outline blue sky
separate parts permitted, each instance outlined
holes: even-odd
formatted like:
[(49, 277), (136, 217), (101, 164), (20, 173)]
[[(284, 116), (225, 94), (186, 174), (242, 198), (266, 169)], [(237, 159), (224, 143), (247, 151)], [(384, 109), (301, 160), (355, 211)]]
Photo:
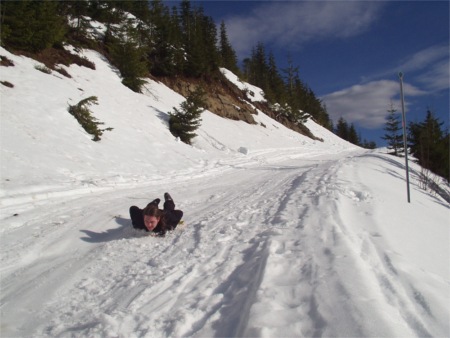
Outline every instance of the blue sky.
[(190, 1), (195, 6), (202, 6), (206, 15), (211, 16), (218, 26), (223, 19), (226, 25), (230, 41), (240, 60), (250, 55), (252, 48), (260, 41), (275, 55), (279, 69), (286, 67), (289, 54), (299, 70), (299, 75), (324, 102), (331, 117), (335, 123), (342, 115), (349, 123), (353, 123), (363, 138), (374, 141), (379, 145), (384, 145), (382, 137), (386, 114), (391, 102), (401, 114), (399, 72), (404, 72), (404, 87), (407, 121), (422, 121), (429, 106), (447, 127), (449, 118), (449, 1), (220, 1)]

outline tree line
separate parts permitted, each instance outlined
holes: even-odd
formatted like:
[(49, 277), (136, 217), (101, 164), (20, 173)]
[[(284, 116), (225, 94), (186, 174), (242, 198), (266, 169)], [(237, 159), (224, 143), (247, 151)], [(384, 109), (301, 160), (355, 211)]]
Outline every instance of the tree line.
[[(176, 76), (199, 77), (216, 73), (219, 66), (229, 65), (230, 52), (226, 44), (218, 44), (216, 27), (212, 19), (204, 14), (201, 7), (193, 8), (188, 0), (182, 1), (179, 7), (170, 8), (164, 5), (161, 0), (154, 0), (150, 2), (137, 0), (115, 1), (94, 0), (90, 1), (47, 1), (24, 0), (20, 1), (3, 2), (1, 8), (1, 44), (22, 51), (37, 53), (49, 47), (60, 48), (65, 41), (77, 46), (100, 49), (120, 71), (126, 85), (139, 92), (140, 87), (138, 79), (146, 76), (150, 73), (156, 76)], [(88, 33), (90, 19), (103, 23), (107, 29), (101, 38), (90, 37)], [(130, 18), (127, 13), (134, 15), (136, 19)], [(66, 19), (70, 18), (70, 25)]]
[[(2, 2), (1, 11), (1, 44), (18, 50), (37, 53), (49, 47), (62, 48), (64, 41), (76, 46), (98, 49), (104, 53), (119, 70), (123, 79), (123, 83), (138, 93), (144, 83), (142, 79), (148, 75), (173, 77), (180, 76), (192, 78), (215, 78), (220, 77), (219, 67), (224, 67), (237, 74), (244, 80), (262, 89), (266, 94), (267, 100), (273, 104), (278, 103), (277, 112), (286, 115), (290, 121), (301, 123), (305, 120), (304, 111), (308, 112), (318, 123), (330, 129), (332, 124), (324, 106), (311, 89), (300, 79), (298, 69), (290, 60), (287, 69), (278, 70), (273, 54), (267, 55), (264, 45), (259, 43), (254, 47), (250, 56), (244, 60), (240, 69), (237, 56), (229, 40), (224, 22), (218, 28), (211, 17), (205, 15), (202, 6), (193, 6), (189, 0), (180, 1), (179, 6), (168, 7), (160, 0), (145, 1), (135, 0), (109, 1), (105, 0), (75, 1), (24, 0)], [(89, 36), (89, 18), (105, 24), (106, 33), (99, 39)], [(131, 13), (137, 20), (130, 18), (126, 13)]]
[(355, 127), (353, 123), (349, 123), (342, 117), (340, 117), (334, 129), (334, 133), (341, 138), (351, 143), (364, 148), (369, 149), (375, 149), (377, 145), (374, 141), (370, 141), (361, 138), (361, 137), (357, 132)]
[[(428, 109), (422, 122), (409, 122), (407, 129), (407, 146), (409, 151), (417, 162), (424, 168), (450, 181), (450, 135), (448, 130), (443, 127), (444, 123), (439, 120), (431, 109)], [(391, 104), (386, 120), (386, 124), (384, 129), (386, 132), (383, 138), (387, 141), (388, 150), (391, 150), (393, 155), (399, 156), (405, 152), (404, 148), (403, 133), (400, 116)]]
[(272, 103), (278, 103), (275, 109), (280, 114), (284, 115), (292, 122), (299, 123), (303, 123), (307, 114), (313, 117), (316, 122), (328, 129), (332, 129), (332, 122), (330, 119), (325, 106), (320, 99), (318, 99), (313, 91), (299, 76), (299, 67), (294, 65), (290, 57), (287, 58), (288, 66), (283, 69), (279, 69), (274, 56), (272, 52), (267, 52), (263, 43), (259, 42), (252, 50), (250, 57), (244, 59), (243, 62), (241, 77), (246, 81), (260, 88), (264, 91), (267, 100)]

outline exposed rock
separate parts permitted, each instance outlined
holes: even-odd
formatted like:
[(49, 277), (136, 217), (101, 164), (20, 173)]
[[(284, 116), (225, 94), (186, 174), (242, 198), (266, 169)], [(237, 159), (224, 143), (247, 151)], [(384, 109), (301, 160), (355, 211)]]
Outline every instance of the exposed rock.
[(205, 108), (221, 117), (228, 118), (234, 120), (242, 120), (251, 124), (257, 124), (252, 115), (257, 113), (256, 109), (249, 104), (244, 99), (244, 95), (241, 91), (226, 80), (213, 80), (187, 79), (178, 77), (174, 78), (165, 78), (156, 78), (181, 95), (186, 97), (200, 86), (202, 87), (206, 94), (204, 98), (207, 106)]
[(265, 113), (265, 114), (291, 129), (315, 140), (321, 140), (315, 137), (307, 127), (303, 125), (299, 125), (289, 120), (283, 116), (280, 117), (270, 106), (267, 102), (255, 102), (249, 103), (245, 92), (241, 90), (230, 82), (220, 74), (217, 78), (197, 79), (177, 77), (159, 77), (155, 79), (160, 81), (181, 95), (186, 97), (200, 86), (205, 92), (206, 109), (222, 117), (234, 120), (241, 120), (251, 124), (257, 124), (252, 115), (257, 114), (256, 108)]

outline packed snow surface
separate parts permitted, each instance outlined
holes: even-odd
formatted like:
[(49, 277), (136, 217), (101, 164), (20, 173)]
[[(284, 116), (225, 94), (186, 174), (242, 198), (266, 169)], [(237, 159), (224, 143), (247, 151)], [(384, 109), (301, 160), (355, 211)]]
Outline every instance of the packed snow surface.
[[(37, 62), (0, 49), (0, 54), (15, 62), (13, 67), (0, 67), (0, 79), (14, 84), (13, 88), (1, 86), (1, 184), (0, 225), (1, 281), (1, 337), (292, 337), (372, 336), (383, 337), (450, 337), (450, 258), (449, 205), (439, 197), (419, 188), (419, 167), (411, 162), (411, 203), (407, 203), (404, 160), (387, 155), (384, 150), (366, 151), (348, 144), (309, 120), (306, 126), (324, 142), (315, 141), (294, 132), (259, 112), (254, 125), (223, 119), (205, 110), (193, 147), (178, 141), (168, 132), (168, 113), (185, 99), (158, 82), (149, 81), (140, 95), (123, 86), (117, 71), (99, 54), (87, 50), (82, 54), (97, 65), (95, 70), (74, 65), (65, 68), (72, 78), (53, 72), (47, 75), (36, 68)], [(183, 213), (185, 223), (162, 239), (132, 228), (128, 210), (131, 205), (142, 207), (168, 190)], [(89, 96), (97, 96), (99, 104), (90, 107), (96, 118), (114, 130), (105, 132), (100, 141), (95, 143), (66, 109)]]

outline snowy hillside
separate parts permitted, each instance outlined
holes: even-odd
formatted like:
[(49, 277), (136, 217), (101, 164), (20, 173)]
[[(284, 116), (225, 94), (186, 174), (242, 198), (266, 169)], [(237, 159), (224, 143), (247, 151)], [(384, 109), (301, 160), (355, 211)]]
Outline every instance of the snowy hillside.
[[(11, 88), (1, 85), (0, 166), (1, 337), (86, 337), (253, 336), (265, 337), (300, 336), (450, 336), (449, 314), (450, 292), (450, 259), (449, 204), (418, 187), (418, 167), (411, 163), (411, 204), (406, 203), (403, 161), (379, 151), (369, 152), (353, 146), (309, 120), (308, 128), (325, 142), (314, 141), (288, 129), (260, 112), (255, 118), (257, 125), (224, 119), (205, 111), (193, 147), (177, 141), (168, 130), (168, 113), (185, 99), (158, 82), (149, 81), (141, 95), (123, 86), (117, 72), (96, 52), (86, 51), (82, 54), (97, 65), (95, 70), (73, 65), (65, 68), (72, 79), (55, 72), (48, 74), (36, 69), (37, 61), (13, 55), (0, 47), (0, 54), (13, 61), (15, 67), (0, 67), (0, 80), (15, 85)], [(127, 209), (133, 204), (142, 207), (168, 190), (184, 213), (184, 226), (160, 239), (132, 229)], [(105, 132), (100, 141), (95, 143), (66, 109), (89, 96), (97, 96), (99, 104), (91, 107), (96, 118), (114, 130)], [(238, 85), (250, 88), (226, 72), (227, 77)]]

